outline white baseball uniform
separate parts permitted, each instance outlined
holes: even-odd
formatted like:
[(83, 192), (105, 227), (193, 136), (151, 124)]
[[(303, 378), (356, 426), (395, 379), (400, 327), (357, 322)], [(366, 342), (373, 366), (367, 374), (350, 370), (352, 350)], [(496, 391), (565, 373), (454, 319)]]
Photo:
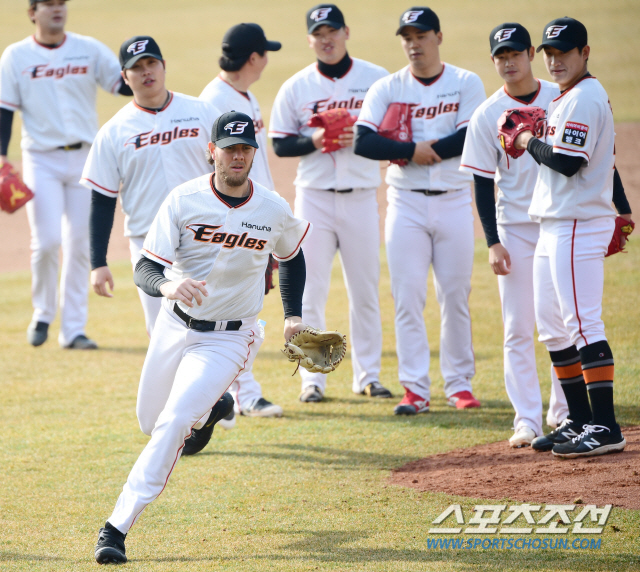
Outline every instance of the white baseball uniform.
[[(379, 381), (382, 341), (382, 334), (378, 292), (379, 272), (379, 218), (375, 191), (380, 183), (378, 162), (354, 155), (352, 147), (325, 154), (317, 150), (300, 158), (296, 179), (295, 215), (313, 222), (314, 232), (304, 249), (307, 266), (307, 279), (303, 301), (303, 312), (306, 322), (321, 329), (325, 328), (325, 307), (329, 292), (331, 269), (335, 254), (339, 249), (348, 296), (353, 379), (352, 390), (360, 394), (369, 383)], [(352, 66), (342, 78), (331, 78), (322, 74), (315, 63), (306, 67), (286, 81), (279, 90), (272, 109), (269, 132), (271, 138), (294, 136), (311, 137), (316, 129), (306, 125), (312, 114), (335, 108), (343, 108), (356, 117), (360, 115), (364, 97), (373, 83), (388, 74), (382, 67), (352, 57)], [(315, 385), (324, 393), (327, 376), (301, 369), (302, 389)]]
[[(173, 191), (161, 206), (144, 242), (144, 255), (166, 267), (165, 274), (168, 278), (178, 280), (188, 277), (198, 280), (206, 280), (209, 296), (203, 298), (203, 304), (190, 309), (178, 301), (179, 308), (195, 319), (213, 321), (220, 325), (220, 330), (204, 332), (189, 329), (173, 311), (174, 302), (165, 299), (153, 333), (141, 377), (138, 399), (138, 414), (142, 430), (152, 436), (132, 469), (109, 522), (123, 533), (127, 532), (145, 507), (161, 493), (193, 428), (200, 428), (207, 419), (211, 409), (240, 372), (251, 365), (254, 354), (252, 348), (258, 335), (255, 319), (262, 308), (264, 293), (264, 276), (269, 254), (284, 262), (296, 256), (311, 227), (308, 222), (295, 218), (285, 200), (275, 193), (252, 181), (250, 195), (238, 207), (230, 207), (213, 192), (213, 175), (206, 175), (185, 183)], [(242, 321), (239, 331), (226, 330), (229, 321)]]
[[(542, 403), (536, 365), (534, 342), (535, 319), (533, 298), (533, 260), (539, 233), (539, 224), (530, 220), (528, 210), (540, 167), (528, 153), (515, 160), (507, 157), (499, 142), (496, 122), (506, 109), (537, 105), (546, 111), (550, 102), (561, 93), (556, 83), (538, 80), (538, 91), (529, 103), (511, 96), (503, 86), (477, 108), (469, 122), (460, 169), (484, 177), (493, 178), (498, 186), (496, 209), (499, 240), (510, 254), (511, 268), (510, 274), (498, 276), (504, 327), (504, 370), (506, 391), (515, 410), (514, 428), (529, 427), (538, 435), (542, 435)], [(552, 366), (551, 370), (552, 386), (550, 403), (547, 419), (554, 426), (568, 415), (565, 397)]]
[(595, 77), (587, 76), (549, 104), (546, 143), (553, 146), (553, 152), (585, 159), (576, 175), (567, 177), (541, 164), (529, 212), (532, 219), (540, 222), (540, 236), (536, 250), (534, 264), (534, 285), (536, 317), (540, 339), (550, 351), (559, 351), (573, 344), (579, 349), (594, 342), (606, 340), (601, 314), (604, 276), (604, 258), (613, 232), (615, 215), (612, 203), (614, 165), (615, 161), (613, 116), (606, 91)]
[[(83, 334), (87, 319), (88, 274), (89, 270), (89, 235), (88, 230), (90, 197), (78, 182), (90, 146), (98, 129), (96, 102), (97, 85), (115, 95), (120, 85), (120, 66), (116, 57), (105, 45), (90, 37), (67, 32), (62, 43), (53, 48), (39, 44), (33, 36), (11, 45), (5, 49), (0, 60), (0, 107), (22, 113), (23, 180), (36, 196), (26, 206), (31, 231), (33, 320), (50, 324), (55, 318), (58, 298), (57, 287), (60, 246), (64, 250), (59, 299), (61, 310), (60, 345), (68, 345), (79, 335)], [(64, 150), (67, 146), (80, 146), (76, 149)]]
[[(186, 181), (211, 172), (213, 168), (207, 163), (205, 155), (213, 123), (221, 112), (210, 104), (193, 97), (170, 91), (170, 99), (158, 113), (142, 108), (132, 100), (100, 129), (85, 165), (80, 183), (108, 197), (119, 197), (125, 217), (125, 234), (129, 239), (133, 268), (140, 258), (144, 239), (160, 206), (171, 190)], [(160, 308), (160, 299), (151, 297), (138, 289), (144, 312), (147, 331), (150, 336)]]
[[(474, 239), (470, 189), (471, 175), (459, 170), (460, 156), (429, 166), (409, 162), (407, 166), (390, 165), (387, 170), (388, 206), (385, 230), (386, 247), (396, 314), (395, 321), (400, 384), (425, 400), (430, 401), (429, 348), (423, 314), (426, 302), (426, 285), (429, 266), (433, 265), (436, 294), (441, 310), (440, 362), (447, 398), (461, 391), (471, 391), (470, 380), (475, 371), (468, 300), (473, 259)], [(411, 124), (414, 142), (444, 138), (467, 126), (475, 109), (486, 99), (481, 79), (476, 74), (444, 63), (443, 70), (434, 82), (426, 87), (412, 75), (409, 66), (376, 82), (366, 96), (357, 124), (377, 131), (390, 104), (396, 102), (411, 104)], [(425, 191), (446, 191), (436, 195), (427, 195)]]

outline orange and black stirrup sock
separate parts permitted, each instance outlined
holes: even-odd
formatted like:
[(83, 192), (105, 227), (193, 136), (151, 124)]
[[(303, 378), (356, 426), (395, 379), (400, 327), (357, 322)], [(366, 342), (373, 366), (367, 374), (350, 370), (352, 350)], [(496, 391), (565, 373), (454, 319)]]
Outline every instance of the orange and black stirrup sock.
[(567, 400), (567, 404), (569, 409), (569, 417), (572, 421), (580, 426), (591, 422), (592, 414), (582, 369), (580, 355), (576, 347), (573, 345), (563, 350), (549, 352), (553, 366)]
[(613, 396), (614, 362), (613, 356), (608, 342), (604, 340), (580, 348), (580, 354), (583, 373), (591, 403), (593, 414), (593, 424), (602, 425), (612, 429), (617, 426), (615, 418)]

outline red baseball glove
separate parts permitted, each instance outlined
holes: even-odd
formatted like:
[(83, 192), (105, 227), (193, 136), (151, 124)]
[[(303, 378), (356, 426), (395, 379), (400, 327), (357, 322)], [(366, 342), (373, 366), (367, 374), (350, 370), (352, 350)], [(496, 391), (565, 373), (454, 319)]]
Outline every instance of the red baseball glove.
[(516, 149), (514, 145), (516, 139), (519, 134), (525, 131), (530, 131), (535, 135), (539, 134), (540, 130), (544, 128), (545, 110), (535, 106), (529, 106), (506, 110), (498, 120), (497, 124), (500, 143), (506, 154), (514, 158), (518, 158), (524, 154), (525, 149)]
[[(389, 139), (400, 142), (411, 142), (412, 138), (411, 117), (409, 104), (405, 103), (392, 103), (388, 108), (378, 130), (378, 134)], [(402, 166), (406, 166), (409, 161), (405, 159), (390, 160), (390, 163)]]
[(265, 275), (265, 295), (269, 293), (269, 291), (275, 287), (273, 281), (273, 271), (278, 268), (278, 262), (274, 259), (272, 255), (269, 255), (268, 263), (266, 268)]
[(344, 148), (339, 141), (339, 136), (345, 133), (345, 128), (353, 126), (357, 119), (353, 116), (344, 108), (338, 108), (324, 111), (320, 113), (313, 114), (306, 125), (313, 127), (321, 127), (325, 129), (324, 135), (322, 141), (322, 153), (330, 153)]
[(33, 193), (23, 182), (15, 169), (8, 163), (4, 163), (0, 168), (0, 208), (9, 213), (13, 213), (34, 197)]
[(629, 236), (635, 227), (635, 223), (632, 221), (628, 221), (618, 215), (615, 220), (615, 226), (612, 238), (607, 251), (606, 257), (610, 256), (619, 252), (623, 252)]

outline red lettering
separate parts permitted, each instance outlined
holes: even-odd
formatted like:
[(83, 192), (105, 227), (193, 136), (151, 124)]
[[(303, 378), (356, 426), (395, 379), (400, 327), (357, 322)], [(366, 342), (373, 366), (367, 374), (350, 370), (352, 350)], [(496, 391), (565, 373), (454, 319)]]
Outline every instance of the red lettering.
[(421, 118), (424, 114), (425, 112), (425, 108), (421, 108), (417, 110), (416, 113), (415, 117), (417, 118)]
[(153, 145), (157, 144), (160, 140), (161, 135), (159, 134), (154, 134), (150, 139), (150, 144)]
[(358, 100), (355, 105), (355, 107), (356, 109), (360, 109), (362, 106), (363, 100)]
[(452, 112), (453, 110), (454, 104), (452, 103), (448, 103), (450, 104), (446, 104), (443, 109), (443, 113), (445, 113)]
[(192, 128), (190, 131), (190, 137), (198, 137), (199, 132), (199, 128)]
[(170, 131), (162, 133), (162, 143), (160, 144), (164, 145), (169, 144), (172, 140), (172, 133), (173, 132)]
[(181, 129), (179, 132), (179, 137), (181, 138), (188, 137), (189, 135), (189, 129)]

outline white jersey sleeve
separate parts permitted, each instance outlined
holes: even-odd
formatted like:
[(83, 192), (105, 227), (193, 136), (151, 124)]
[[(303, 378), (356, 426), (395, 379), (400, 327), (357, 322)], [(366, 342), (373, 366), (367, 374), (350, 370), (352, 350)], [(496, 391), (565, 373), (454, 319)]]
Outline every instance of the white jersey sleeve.
[(290, 260), (296, 256), (311, 230), (312, 226), (305, 220), (294, 217), (290, 207), (283, 198), (283, 205), (285, 209), (285, 218), (282, 233), (273, 250), (273, 256), (279, 261), (286, 261)]
[(170, 194), (162, 204), (152, 223), (144, 242), (142, 254), (148, 258), (163, 265), (170, 269), (176, 259), (176, 251), (180, 245), (181, 227), (181, 219), (179, 213), (179, 205), (175, 194)]
[(467, 126), (475, 110), (485, 101), (486, 97), (483, 84), (479, 76), (475, 74), (470, 73), (465, 77), (464, 88), (465, 89), (461, 90), (460, 99), (457, 115), (456, 129), (460, 129)]
[(292, 80), (290, 79), (282, 85), (276, 96), (272, 109), (269, 130), (269, 136), (272, 138), (284, 138), (290, 136), (299, 136), (302, 125), (299, 119), (299, 114), (296, 109), (293, 99)]
[(95, 74), (98, 84), (106, 91), (116, 95), (122, 80), (121, 71), (121, 67), (116, 56), (107, 46), (96, 40), (92, 39), (95, 45), (97, 55), (95, 61), (96, 70)]
[(361, 125), (369, 128), (377, 132), (389, 106), (393, 101), (393, 93), (392, 84), (388, 78), (381, 78), (373, 84), (365, 96), (363, 105), (356, 125)]
[(122, 177), (119, 168), (117, 155), (112, 141), (107, 130), (102, 129), (99, 132), (91, 148), (84, 167), (81, 182), (92, 189), (100, 193), (113, 198), (117, 197), (119, 190)]
[(0, 107), (13, 111), (20, 109), (21, 105), (21, 100), (19, 86), (11, 56), (11, 47), (7, 47), (0, 58)]
[(493, 179), (496, 173), (496, 169), (500, 160), (500, 156), (490, 138), (497, 132), (497, 125), (493, 126), (488, 123), (483, 107), (476, 110), (468, 124), (464, 147), (461, 160), (461, 169), (465, 170), (469, 170), (475, 174)]

